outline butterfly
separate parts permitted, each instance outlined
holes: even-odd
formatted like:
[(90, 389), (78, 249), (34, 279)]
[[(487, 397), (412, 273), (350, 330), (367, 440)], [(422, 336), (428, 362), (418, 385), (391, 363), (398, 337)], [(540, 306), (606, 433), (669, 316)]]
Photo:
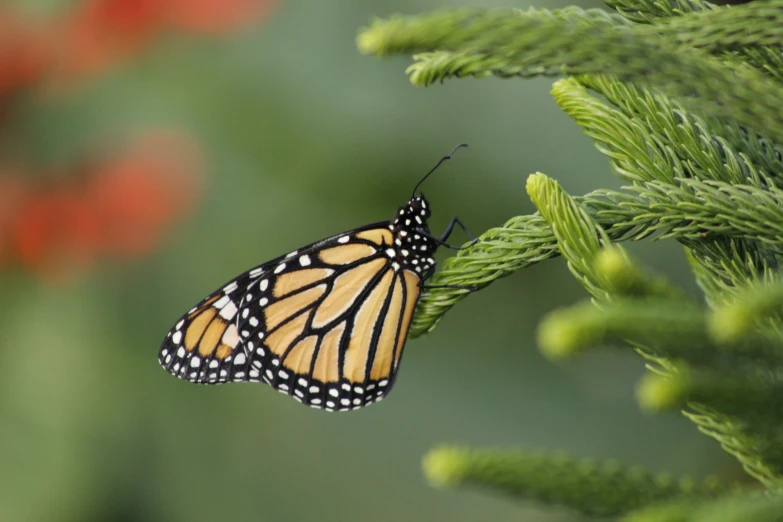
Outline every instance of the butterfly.
[(440, 245), (456, 248), (446, 242), (455, 225), (459, 225), (470, 235), (458, 218), (454, 217), (441, 237), (432, 236), (429, 229), (430, 205), (422, 193), (416, 193), (421, 183), (458, 149), (462, 144), (440, 160), (417, 184), (409, 201), (399, 209), (392, 220), (371, 224), (326, 238), (248, 270), (209, 295), (179, 319), (166, 336), (159, 351), (159, 363), (172, 375), (196, 383), (263, 382), (307, 405), (331, 411), (353, 410), (383, 399), (390, 391), (397, 375), (412, 316), (425, 281), (434, 273), (436, 262), (433, 256)]

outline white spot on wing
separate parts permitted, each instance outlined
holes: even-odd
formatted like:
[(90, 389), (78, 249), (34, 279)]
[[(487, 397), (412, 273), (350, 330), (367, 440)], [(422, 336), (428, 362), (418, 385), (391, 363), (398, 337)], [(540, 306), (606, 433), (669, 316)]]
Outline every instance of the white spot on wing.
[(275, 268), (274, 273), (277, 274), (278, 274), (284, 271), (286, 267), (286, 265), (285, 263), (281, 263)]
[(234, 324), (230, 324), (226, 329), (222, 337), (222, 342), (234, 349), (240, 341), (240, 338), (236, 327)]
[(241, 365), (245, 363), (246, 361), (246, 357), (244, 353), (239, 353), (235, 358), (233, 364), (236, 365)]
[(305, 266), (307, 266), (311, 264), (311, 261), (309, 257), (310, 256), (304, 255), (299, 258), (300, 265), (304, 267)]
[(221, 310), (219, 315), (227, 320), (231, 320), (235, 316), (237, 312), (237, 308), (235, 304), (230, 300)]
[(343, 244), (348, 242), (350, 238), (348, 237), (350, 236), (343, 236), (338, 239), (338, 243), (339, 243)]
[(179, 345), (181, 341), (182, 337), (182, 333), (181, 331), (177, 331), (172, 335), (172, 340), (175, 345)]
[(213, 306), (218, 309), (220, 309), (224, 307), (229, 301), (230, 303), (230, 299), (228, 296), (224, 295), (224, 296), (214, 303)]

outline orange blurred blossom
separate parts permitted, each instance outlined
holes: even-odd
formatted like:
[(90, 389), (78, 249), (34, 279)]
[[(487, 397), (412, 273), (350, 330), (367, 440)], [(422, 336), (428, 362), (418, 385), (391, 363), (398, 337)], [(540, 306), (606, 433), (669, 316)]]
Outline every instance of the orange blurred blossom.
[(17, 188), (6, 193), (16, 195), (10, 212), (0, 213), (0, 247), (5, 246), (5, 258), (15, 259), (34, 271), (51, 279), (67, 277), (90, 268), (99, 257), (106, 256), (123, 259), (133, 259), (149, 253), (161, 243), (164, 230), (194, 204), (200, 188), (199, 161), (196, 148), (183, 137), (172, 133), (157, 133), (145, 136), (123, 154), (82, 174), (86, 181), (58, 187), (31, 186), (8, 177), (0, 178), (0, 188)]
[(101, 245), (105, 252), (122, 257), (136, 256), (149, 252), (160, 240), (160, 234), (165, 226), (192, 206), (199, 191), (199, 162), (197, 149), (183, 137), (172, 133), (149, 134), (133, 146), (122, 156), (103, 166), (92, 179), (87, 191), (100, 216), (102, 227)]
[(67, 74), (80, 73), (92, 73), (102, 69), (114, 62), (138, 51), (151, 41), (162, 26), (163, 2), (159, 0), (86, 0), (56, 23), (61, 33), (57, 67), (60, 72)]
[(165, 0), (161, 2), (164, 6), (166, 20), (171, 28), (187, 32), (194, 32), (210, 34), (221, 34), (253, 23), (268, 16), (277, 4), (277, 0)]
[(20, 88), (33, 84), (43, 76), (49, 64), (49, 42), (43, 29), (27, 17), (8, 8), (1, 8), (0, 13), (0, 98)]

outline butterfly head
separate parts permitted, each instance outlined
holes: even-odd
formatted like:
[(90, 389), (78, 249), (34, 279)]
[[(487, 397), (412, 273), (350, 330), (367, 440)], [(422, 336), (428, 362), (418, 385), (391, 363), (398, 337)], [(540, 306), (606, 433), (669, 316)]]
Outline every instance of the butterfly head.
[(392, 224), (395, 229), (402, 229), (412, 231), (424, 231), (428, 233), (429, 229), (427, 221), (431, 215), (429, 204), (423, 194), (419, 193), (411, 198), (406, 205), (399, 208), (394, 219)]
[(410, 215), (416, 216), (417, 214), (423, 220), (427, 220), (431, 215), (431, 211), (428, 202), (422, 193), (420, 193), (411, 198), (407, 205), (409, 209)]

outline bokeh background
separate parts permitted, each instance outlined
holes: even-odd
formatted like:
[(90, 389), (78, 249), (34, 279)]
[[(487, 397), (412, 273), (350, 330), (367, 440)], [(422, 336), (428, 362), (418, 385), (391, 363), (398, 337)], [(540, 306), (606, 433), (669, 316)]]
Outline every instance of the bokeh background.
[[(196, 386), (170, 377), (156, 363), (159, 343), (174, 320), (201, 298), (240, 271), (329, 234), (391, 217), (421, 176), (459, 141), (471, 143), (424, 186), (435, 212), (431, 225), (438, 231), (456, 214), (476, 233), (533, 210), (523, 188), (527, 174), (539, 170), (558, 179), (572, 194), (618, 185), (606, 161), (549, 97), (550, 80), (465, 80), (423, 89), (412, 88), (403, 73), (407, 60), (361, 57), (354, 45), (355, 32), (372, 17), (461, 5), (529, 6), (525, 3), (439, 0), (330, 1), (270, 0), (4, 0), (0, 6), (0, 521), (431, 521), (577, 521), (572, 513), (519, 504), (473, 491), (442, 492), (428, 487), (420, 472), (420, 457), (441, 442), (565, 450), (576, 456), (611, 458), (663, 472), (738, 476), (737, 467), (710, 441), (679, 415), (644, 416), (633, 402), (633, 387), (644, 366), (634, 355), (608, 349), (556, 366), (539, 355), (534, 342), (535, 326), (545, 312), (587, 297), (560, 260), (549, 261), (502, 280), (459, 304), (431, 335), (410, 342), (395, 390), (387, 400), (359, 412), (334, 414), (305, 408), (262, 385)], [(697, 294), (680, 249), (671, 241), (631, 246), (633, 254)], [(561, 8), (566, 2), (541, 0), (537, 7)]]

